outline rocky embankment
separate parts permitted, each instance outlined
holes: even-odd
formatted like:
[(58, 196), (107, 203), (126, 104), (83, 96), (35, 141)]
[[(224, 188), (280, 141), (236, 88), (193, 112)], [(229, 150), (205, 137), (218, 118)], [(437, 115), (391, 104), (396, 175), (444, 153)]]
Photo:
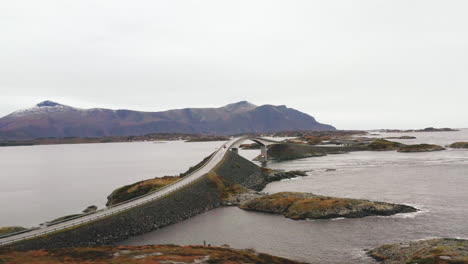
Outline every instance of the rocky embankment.
[(167, 245), (151, 245), (147, 246), (129, 246), (81, 248), (72, 248), (30, 251), (25, 251), (21, 252), (8, 250), (0, 250), (0, 263), (17, 264), (22, 264), (26, 263), (31, 264), (98, 264), (108, 263), (119, 264), (203, 264), (226, 263), (236, 264), (247, 263), (270, 264), (299, 264), (300, 262), (256, 252), (252, 250), (240, 250), (223, 247), (185, 246)]
[(283, 192), (274, 194), (262, 196), (245, 202), (240, 205), (241, 209), (263, 212), (278, 214), (283, 214), (285, 217), (297, 220), (302, 219), (326, 219), (342, 217), (352, 218), (356, 218), (375, 215), (381, 215), (386, 216), (401, 213), (417, 212), (417, 209), (410, 206), (404, 205), (364, 200), (340, 198), (316, 195), (311, 193)]
[(384, 264), (399, 264), (403, 263), (410, 264), (468, 264), (468, 240), (454, 239), (444, 238), (446, 239), (434, 239), (409, 242), (404, 242), (396, 244), (385, 245), (369, 251), (368, 254), (372, 257)]
[(457, 142), (450, 144), (449, 147), (452, 148), (468, 148), (468, 142)]
[(398, 149), (398, 152), (427, 152), (438, 151), (447, 150), (443, 147), (438, 145), (432, 144), (418, 144), (414, 145), (408, 145)]

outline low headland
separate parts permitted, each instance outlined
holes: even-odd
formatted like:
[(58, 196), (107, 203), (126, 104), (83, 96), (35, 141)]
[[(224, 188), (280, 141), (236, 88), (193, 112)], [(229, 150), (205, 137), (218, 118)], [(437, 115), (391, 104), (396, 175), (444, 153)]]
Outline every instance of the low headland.
[(468, 148), (468, 142), (456, 142), (451, 144), (447, 147), (454, 148)]
[(384, 264), (399, 264), (403, 263), (408, 264), (468, 264), (468, 240), (448, 238), (442, 238), (438, 239), (420, 240), (416, 241), (385, 245), (368, 251), (368, 255), (381, 262)]
[(380, 132), (393, 133), (418, 132), (450, 132), (459, 131), (459, 130), (451, 128), (444, 128), (426, 127), (428, 128), (420, 129), (411, 129), (407, 130), (395, 129), (382, 129), (378, 131)]
[(399, 150), (398, 148), (398, 152), (425, 152), (438, 151), (447, 150), (443, 147), (438, 145), (432, 144), (417, 144), (413, 145), (409, 145), (402, 147)]

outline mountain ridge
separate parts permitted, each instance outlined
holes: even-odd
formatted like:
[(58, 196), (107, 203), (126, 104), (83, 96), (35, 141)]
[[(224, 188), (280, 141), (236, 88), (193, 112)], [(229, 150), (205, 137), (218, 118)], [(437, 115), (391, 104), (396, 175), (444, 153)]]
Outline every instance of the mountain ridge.
[(43, 137), (88, 137), (142, 135), (152, 133), (184, 133), (218, 135), (227, 135), (247, 133), (254, 133), (277, 132), (291, 130), (336, 130), (333, 126), (322, 124), (316, 121), (314, 117), (283, 105), (276, 106), (272, 105), (264, 105), (258, 106), (246, 101), (242, 101), (215, 108), (187, 108), (153, 112), (148, 112), (123, 109), (116, 110), (101, 108), (81, 109), (46, 100), (31, 108), (19, 110), (0, 118), (0, 140), (12, 140), (31, 139)]

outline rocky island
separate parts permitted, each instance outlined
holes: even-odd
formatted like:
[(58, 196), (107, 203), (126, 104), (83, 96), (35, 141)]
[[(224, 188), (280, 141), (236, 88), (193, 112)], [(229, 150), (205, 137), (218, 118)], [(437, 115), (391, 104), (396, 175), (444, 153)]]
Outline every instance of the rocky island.
[(18, 252), (6, 249), (0, 250), (0, 263), (17, 264), (21, 264), (25, 263), (32, 264), (101, 264), (105, 263), (122, 264), (148, 264), (152, 263), (165, 264), (178, 264), (185, 263), (202, 264), (225, 263), (237, 264), (246, 263), (271, 264), (300, 264), (300, 262), (256, 252), (252, 250), (241, 250), (224, 247), (188, 246), (164, 245), (151, 245), (147, 246), (120, 246), (112, 247), (110, 246), (86, 248), (73, 248), (27, 251)]
[(415, 145), (408, 145), (403, 147), (398, 150), (398, 152), (425, 152), (438, 151), (447, 150), (443, 147), (438, 145), (432, 144), (417, 144)]
[(245, 202), (240, 205), (241, 209), (278, 214), (283, 214), (285, 217), (297, 220), (304, 219), (326, 219), (342, 217), (351, 218), (357, 218), (374, 215), (379, 215), (386, 216), (401, 213), (417, 212), (417, 209), (410, 206), (404, 205), (364, 200), (340, 198), (316, 195), (311, 193), (283, 192), (262, 196)]
[(468, 142), (457, 142), (450, 144), (449, 147), (452, 148), (468, 148)]
[(444, 238), (445, 239), (434, 239), (409, 242), (404, 242), (396, 244), (385, 245), (369, 251), (368, 254), (375, 259), (382, 262), (384, 264), (398, 264), (402, 263), (413, 264), (468, 264), (468, 240)]
[(416, 137), (412, 136), (401, 136), (397, 137), (386, 137), (386, 139), (416, 139)]
[(17, 226), (10, 226), (8, 227), (0, 227), (0, 237), (4, 235), (5, 235), (22, 231), (26, 230), (26, 228)]

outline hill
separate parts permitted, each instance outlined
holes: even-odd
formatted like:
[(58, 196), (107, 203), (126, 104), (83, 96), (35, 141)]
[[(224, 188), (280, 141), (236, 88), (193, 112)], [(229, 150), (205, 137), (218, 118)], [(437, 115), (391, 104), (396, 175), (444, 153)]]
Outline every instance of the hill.
[(248, 102), (243, 101), (217, 108), (190, 108), (171, 110), (159, 112), (145, 112), (129, 110), (115, 110), (99, 108), (83, 109), (73, 107), (50, 101), (43, 101), (32, 108), (16, 111), (0, 119), (0, 140), (19, 140), (49, 137), (57, 138), (74, 137), (90, 137), (142, 135), (153, 133), (183, 133), (217, 135), (228, 135), (246, 133), (260, 133), (299, 130), (313, 130), (317, 131), (336, 130), (333, 126), (319, 123), (311, 116), (283, 105), (279, 106), (267, 105), (257, 106)]

